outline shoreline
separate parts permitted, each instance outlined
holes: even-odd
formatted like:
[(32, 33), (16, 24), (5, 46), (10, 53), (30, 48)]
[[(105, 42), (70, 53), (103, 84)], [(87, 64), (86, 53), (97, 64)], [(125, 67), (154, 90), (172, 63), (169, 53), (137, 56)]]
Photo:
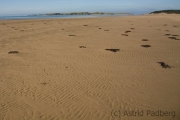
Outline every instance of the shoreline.
[[(153, 13), (151, 14), (145, 14), (129, 15), (101, 15), (95, 16), (91, 15), (93, 16), (89, 15), (76, 15), (79, 17), (70, 17), (73, 16), (77, 16), (75, 15), (70, 15), (67, 17), (59, 17), (53, 16), (55, 17), (50, 17), (48, 16), (47, 18), (43, 18), (42, 16), (42, 18), (38, 18), (37, 16), (37, 18), (33, 18), (32, 16), (32, 18), (28, 18), (16, 19), (17, 18), (13, 19), (14, 18), (10, 19), (0, 19), (0, 21), (16, 20), (49, 20), (53, 19), (51, 20), (58, 19), (84, 19), (99, 18), (107, 18), (122, 17), (131, 17), (136, 16), (136, 17), (140, 16), (138, 17), (143, 16), (153, 16), (151, 17), (156, 16), (160, 16), (158, 17), (163, 16), (180, 16), (179, 14), (173, 14), (159, 13), (153, 14)], [(0, 16), (3, 17), (22, 17), (20, 16)], [(25, 17), (30, 17), (28, 16), (22, 16)], [(64, 16), (66, 15), (61, 15)], [(86, 17), (83, 17), (84, 16)]]
[(133, 16), (131, 15), (60, 15), (62, 16), (58, 15), (47, 16), (49, 15), (45, 16), (0, 16), (0, 20), (26, 20), (30, 19), (34, 20), (39, 19), (67, 19), (82, 18), (99, 18), (108, 17), (112, 17), (127, 16)]

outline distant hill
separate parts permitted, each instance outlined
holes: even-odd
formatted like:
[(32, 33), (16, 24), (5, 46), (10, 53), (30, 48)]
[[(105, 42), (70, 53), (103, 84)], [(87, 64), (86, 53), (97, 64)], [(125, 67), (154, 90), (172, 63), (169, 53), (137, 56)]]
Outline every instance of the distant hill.
[(122, 14), (133, 15), (130, 13), (111, 13), (97, 12), (90, 13), (88, 12), (73, 12), (69, 13), (53, 13), (41, 14), (37, 14), (27, 15), (30, 16), (35, 16), (42, 15), (40, 16), (49, 15), (47, 16), (56, 15), (115, 15)]
[(156, 11), (149, 13), (152, 14), (154, 13), (155, 14), (161, 13), (174, 14), (180, 14), (180, 10), (162, 10), (160, 11)]
[(131, 14), (129, 13), (111, 13), (97, 12), (92, 13), (86, 12), (74, 12), (70, 13), (49, 13), (44, 15), (102, 15), (107, 14), (111, 15), (118, 14)]

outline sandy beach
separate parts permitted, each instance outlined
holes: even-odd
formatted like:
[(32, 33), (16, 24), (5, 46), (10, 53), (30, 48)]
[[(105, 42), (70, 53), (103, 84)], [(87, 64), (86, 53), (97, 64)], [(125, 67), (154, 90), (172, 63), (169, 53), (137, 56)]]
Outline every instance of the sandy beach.
[(148, 14), (146, 15), (130, 16), (95, 18), (58, 19), (15, 20), (1, 20), (0, 23), (0, 115), (0, 120), (179, 120), (180, 118), (180, 15), (170, 14)]

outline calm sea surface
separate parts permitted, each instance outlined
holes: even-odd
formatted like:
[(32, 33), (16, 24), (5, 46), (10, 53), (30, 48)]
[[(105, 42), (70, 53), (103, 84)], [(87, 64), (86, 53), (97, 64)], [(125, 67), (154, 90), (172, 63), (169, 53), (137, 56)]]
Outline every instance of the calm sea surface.
[(0, 16), (0, 20), (11, 20), (26, 19), (40, 19), (55, 18), (87, 18), (100, 17), (115, 16), (129, 16), (126, 14), (117, 14), (113, 15), (59, 15), (45, 16)]

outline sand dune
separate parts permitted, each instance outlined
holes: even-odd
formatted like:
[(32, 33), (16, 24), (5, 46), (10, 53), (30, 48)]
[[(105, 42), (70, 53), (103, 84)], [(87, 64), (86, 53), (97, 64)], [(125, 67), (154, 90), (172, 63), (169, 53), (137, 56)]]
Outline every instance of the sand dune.
[[(10, 20), (0, 21), (0, 97), (0, 120), (116, 120), (172, 120), (179, 120), (180, 118), (180, 32), (180, 15), (160, 15), (147, 15), (120, 17), (69, 19), (21, 20)], [(163, 115), (157, 115), (159, 110)], [(129, 112), (128, 116), (125, 112)]]

